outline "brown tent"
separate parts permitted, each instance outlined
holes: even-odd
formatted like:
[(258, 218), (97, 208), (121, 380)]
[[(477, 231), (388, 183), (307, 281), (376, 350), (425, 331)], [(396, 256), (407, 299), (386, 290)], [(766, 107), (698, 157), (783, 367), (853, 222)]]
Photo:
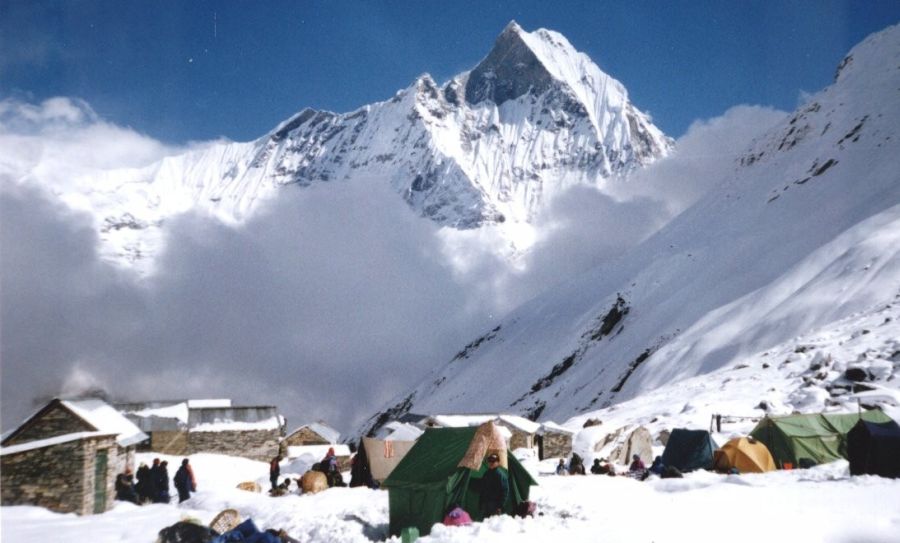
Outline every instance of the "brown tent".
[(714, 469), (725, 472), (735, 469), (742, 473), (761, 473), (775, 470), (776, 466), (772, 456), (764, 444), (752, 438), (742, 437), (729, 440), (722, 448), (715, 451), (714, 456)]
[(373, 479), (380, 483), (384, 481), (415, 444), (415, 441), (402, 441), (386, 440), (364, 437), (363, 443)]

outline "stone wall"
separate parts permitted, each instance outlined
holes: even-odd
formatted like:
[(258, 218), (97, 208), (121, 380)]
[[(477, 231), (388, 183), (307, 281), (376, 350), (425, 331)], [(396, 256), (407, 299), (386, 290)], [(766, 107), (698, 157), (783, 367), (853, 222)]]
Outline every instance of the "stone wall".
[(509, 446), (510, 451), (521, 448), (532, 448), (534, 445), (534, 438), (533, 434), (530, 434), (516, 428), (500, 423), (497, 423), (507, 428), (511, 431), (511, 436)]
[(3, 505), (34, 505), (64, 513), (92, 514), (94, 510), (94, 495), (95, 461), (97, 451), (106, 449), (108, 456), (106, 479), (106, 503), (102, 506), (106, 511), (113, 504), (116, 467), (122, 462), (113, 436), (103, 436), (82, 439), (12, 454), (4, 454), (0, 459), (0, 499)]
[(38, 418), (27, 423), (21, 428), (21, 432), (4, 442), (4, 446), (8, 446), (80, 432), (95, 431), (95, 429), (58, 403), (51, 407)]
[(180, 456), (186, 456), (188, 453), (188, 431), (155, 431), (151, 433), (151, 451), (159, 453)]
[(195, 431), (188, 434), (188, 454), (203, 452), (215, 453), (242, 457), (264, 461), (268, 461), (279, 453), (279, 447), (280, 431), (276, 429), (270, 430), (223, 431), (201, 432)]
[(306, 427), (299, 430), (293, 433), (285, 439), (286, 446), (326, 445), (330, 444), (326, 439), (311, 430), (310, 428)]
[(543, 436), (543, 455), (542, 459), (553, 458), (568, 458), (572, 452), (572, 446), (573, 436), (565, 433), (545, 433)]

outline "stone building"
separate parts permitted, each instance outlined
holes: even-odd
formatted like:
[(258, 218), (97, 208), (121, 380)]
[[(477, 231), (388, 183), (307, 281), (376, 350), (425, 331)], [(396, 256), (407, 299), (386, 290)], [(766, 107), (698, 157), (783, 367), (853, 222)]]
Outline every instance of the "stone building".
[(190, 409), (187, 433), (187, 454), (206, 452), (237, 456), (258, 460), (267, 461), (279, 453), (281, 440), (284, 434), (284, 418), (278, 414), (276, 406), (246, 406), (242, 407), (217, 408), (213, 407)]
[(126, 416), (151, 436), (149, 450), (157, 453), (184, 456), (200, 452), (216, 453), (267, 461), (278, 453), (281, 439), (284, 434), (284, 418), (279, 415), (275, 406), (233, 406), (230, 399), (210, 400), (184, 400), (144, 402), (116, 405)]
[(96, 399), (76, 400), (55, 399), (6, 436), (0, 444), (0, 499), (4, 505), (28, 504), (42, 506), (54, 511), (87, 514), (105, 512), (114, 501), (114, 486), (116, 475), (128, 468), (133, 468), (136, 445), (148, 437), (105, 402)]
[(538, 451), (538, 458), (542, 460), (549, 458), (567, 458), (572, 454), (573, 444), (573, 439), (575, 432), (552, 422), (546, 422), (540, 425), (536, 440)]
[(294, 430), (285, 437), (284, 442), (286, 446), (301, 446), (337, 444), (340, 438), (340, 433), (323, 422), (318, 422), (306, 424)]
[(304, 457), (308, 457), (316, 461), (324, 457), (329, 448), (333, 448), (336, 456), (339, 471), (344, 471), (350, 468), (351, 451), (347, 445), (338, 444), (340, 437), (340, 432), (321, 421), (300, 426), (288, 434), (283, 440), (281, 452), (285, 457), (292, 460)]

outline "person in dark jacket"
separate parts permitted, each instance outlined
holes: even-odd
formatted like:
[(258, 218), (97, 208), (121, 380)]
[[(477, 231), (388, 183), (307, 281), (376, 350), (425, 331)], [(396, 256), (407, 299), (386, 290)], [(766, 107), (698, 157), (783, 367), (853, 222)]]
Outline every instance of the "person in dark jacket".
[(482, 485), (480, 501), (480, 507), (483, 518), (503, 513), (503, 508), (509, 497), (509, 481), (508, 476), (505, 470), (499, 467), (500, 461), (498, 454), (492, 454), (487, 457), (487, 469), (482, 479)]
[(196, 481), (191, 467), (189, 463), (189, 459), (185, 458), (182, 462), (174, 477), (174, 484), (179, 496), (179, 503), (183, 502), (190, 498), (190, 492), (196, 492)]
[(605, 459), (595, 458), (592, 466), (590, 470), (592, 474), (604, 474), (608, 475), (612, 472), (611, 467)]
[(154, 482), (155, 490), (155, 494), (153, 500), (156, 503), (169, 503), (170, 499), (170, 488), (169, 477), (167, 468), (168, 462), (166, 461), (162, 461), (157, 465), (154, 459), (154, 466), (151, 470), (151, 478)]
[(146, 464), (141, 463), (136, 473), (137, 479), (135, 487), (139, 500), (142, 503), (151, 500), (151, 495), (149, 487), (150, 485), (150, 469)]
[(160, 503), (160, 476), (161, 464), (159, 458), (155, 458), (152, 463), (151, 467), (149, 468), (146, 489), (149, 500), (154, 503)]
[(134, 486), (133, 476), (130, 469), (126, 469), (126, 471), (118, 475), (115, 482), (116, 500), (127, 501), (140, 505), (140, 502)]
[(275, 491), (279, 485), (278, 481), (280, 474), (280, 463), (283, 458), (281, 454), (279, 454), (270, 461), (269, 470), (269, 477), (271, 485), (271, 491)]
[(657, 456), (653, 461), (651, 467), (649, 468), (649, 472), (657, 475), (661, 475), (664, 473), (666, 466), (662, 462), (661, 456)]
[(573, 453), (569, 463), (568, 472), (571, 475), (585, 475), (586, 471), (583, 463), (583, 459), (577, 453)]

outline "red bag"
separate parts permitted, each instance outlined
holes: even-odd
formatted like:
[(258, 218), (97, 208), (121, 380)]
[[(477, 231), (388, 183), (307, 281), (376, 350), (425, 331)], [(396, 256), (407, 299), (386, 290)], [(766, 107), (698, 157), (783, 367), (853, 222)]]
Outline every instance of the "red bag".
[(473, 522), (470, 516), (465, 510), (457, 506), (447, 513), (443, 520), (443, 525), (454, 526), (460, 526), (469, 525)]

